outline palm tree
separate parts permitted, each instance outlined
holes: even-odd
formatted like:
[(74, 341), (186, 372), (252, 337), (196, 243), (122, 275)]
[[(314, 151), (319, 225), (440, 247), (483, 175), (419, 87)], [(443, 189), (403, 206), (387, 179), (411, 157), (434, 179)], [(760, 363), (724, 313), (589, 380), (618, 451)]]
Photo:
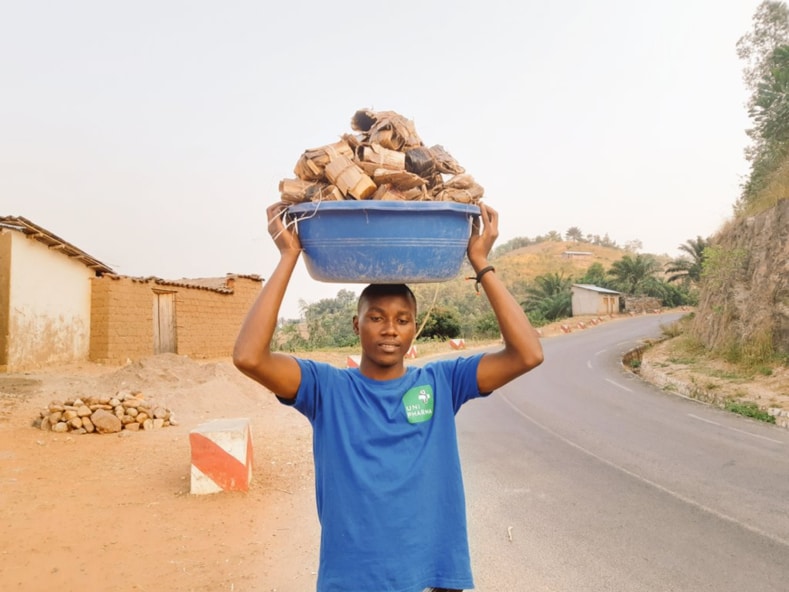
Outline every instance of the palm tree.
[(543, 319), (551, 321), (571, 316), (571, 293), (572, 279), (564, 276), (560, 272), (538, 276), (534, 279), (534, 283), (526, 289), (527, 296), (523, 306), (525, 311), (534, 315), (536, 319)]
[(661, 268), (659, 263), (653, 255), (645, 254), (637, 254), (633, 256), (629, 254), (624, 256), (619, 260), (612, 263), (608, 273), (614, 280), (619, 290), (627, 294), (634, 295), (642, 294), (648, 286), (649, 282)]
[(696, 239), (689, 239), (684, 243), (679, 245), (679, 249), (684, 252), (690, 257), (682, 256), (669, 262), (666, 268), (667, 273), (672, 274), (667, 279), (668, 282), (680, 281), (684, 284), (696, 284), (700, 281), (705, 257), (704, 253), (706, 248), (710, 245), (710, 240), (697, 235)]
[(606, 277), (606, 272), (603, 266), (600, 262), (594, 262), (585, 272), (583, 276), (578, 279), (578, 283), (594, 285), (598, 287), (609, 288), (609, 281)]
[(551, 241), (560, 242), (562, 241), (562, 236), (558, 231), (552, 230), (545, 237), (547, 241)]

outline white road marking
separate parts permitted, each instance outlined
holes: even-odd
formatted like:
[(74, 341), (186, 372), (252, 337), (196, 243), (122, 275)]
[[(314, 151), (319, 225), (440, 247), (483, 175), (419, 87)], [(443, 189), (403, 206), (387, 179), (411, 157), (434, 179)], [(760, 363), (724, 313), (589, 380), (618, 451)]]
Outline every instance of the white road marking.
[(605, 378), (606, 381), (619, 388), (628, 392), (633, 392), (632, 390), (608, 378)]
[(694, 415), (689, 413), (687, 416), (694, 419), (726, 429), (761, 439), (771, 442), (779, 444), (784, 444), (784, 441), (778, 440), (736, 428), (726, 426), (717, 422)]
[(593, 367), (590, 359), (589, 361), (588, 359), (587, 364), (587, 368), (592, 369), (593, 369)]

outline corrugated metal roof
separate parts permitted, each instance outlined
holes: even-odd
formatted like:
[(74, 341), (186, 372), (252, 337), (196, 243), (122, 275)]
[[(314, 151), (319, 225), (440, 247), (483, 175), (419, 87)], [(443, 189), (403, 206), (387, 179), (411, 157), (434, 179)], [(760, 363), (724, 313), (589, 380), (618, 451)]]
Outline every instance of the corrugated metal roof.
[(76, 259), (100, 275), (107, 273), (114, 273), (111, 268), (70, 243), (24, 217), (4, 216), (0, 218), (0, 227), (20, 232), (54, 250), (58, 250), (68, 257)]
[(573, 284), (573, 287), (577, 287), (591, 291), (607, 294), (620, 294), (620, 292), (588, 284)]

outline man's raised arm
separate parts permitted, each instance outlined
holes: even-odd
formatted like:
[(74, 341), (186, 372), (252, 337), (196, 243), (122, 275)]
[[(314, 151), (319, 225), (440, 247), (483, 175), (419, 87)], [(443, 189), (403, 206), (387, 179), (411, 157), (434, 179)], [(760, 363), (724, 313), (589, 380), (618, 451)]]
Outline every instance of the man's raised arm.
[(281, 202), (267, 207), (268, 230), (280, 252), (280, 260), (270, 277), (265, 281), (261, 291), (248, 313), (237, 338), (233, 353), (233, 362), (238, 369), (282, 398), (293, 398), (297, 393), (301, 378), (300, 366), (292, 356), (271, 352), (271, 343), (276, 327), (280, 308), (289, 282), (301, 252), (301, 246), (298, 236), (292, 227), (286, 227), (281, 217), (287, 206)]
[(541, 343), (537, 331), (533, 328), (524, 311), (489, 264), (488, 256), (498, 235), (498, 213), (487, 205), (481, 204), (481, 215), (482, 229), (476, 222), (472, 230), (467, 253), (471, 264), (496, 316), (503, 340), (504, 346), (500, 351), (485, 355), (480, 362), (477, 373), (477, 380), (480, 391), (484, 393), (491, 392), (541, 364), (544, 358)]

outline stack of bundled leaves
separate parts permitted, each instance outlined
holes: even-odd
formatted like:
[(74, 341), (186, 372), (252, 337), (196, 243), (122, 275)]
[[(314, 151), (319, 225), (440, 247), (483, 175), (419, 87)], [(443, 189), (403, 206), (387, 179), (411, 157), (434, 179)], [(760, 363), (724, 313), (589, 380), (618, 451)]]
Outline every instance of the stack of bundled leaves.
[(344, 134), (338, 142), (318, 148), (305, 150), (294, 167), (295, 178), (282, 179), (279, 188), (282, 200), (289, 203), (298, 203), (308, 201), (362, 199), (423, 201), (448, 201), (477, 204), (483, 196), (484, 190), (441, 145), (426, 147), (416, 132), (413, 122), (392, 111), (375, 112), (368, 110), (358, 110), (351, 119), (351, 127), (357, 134)]

